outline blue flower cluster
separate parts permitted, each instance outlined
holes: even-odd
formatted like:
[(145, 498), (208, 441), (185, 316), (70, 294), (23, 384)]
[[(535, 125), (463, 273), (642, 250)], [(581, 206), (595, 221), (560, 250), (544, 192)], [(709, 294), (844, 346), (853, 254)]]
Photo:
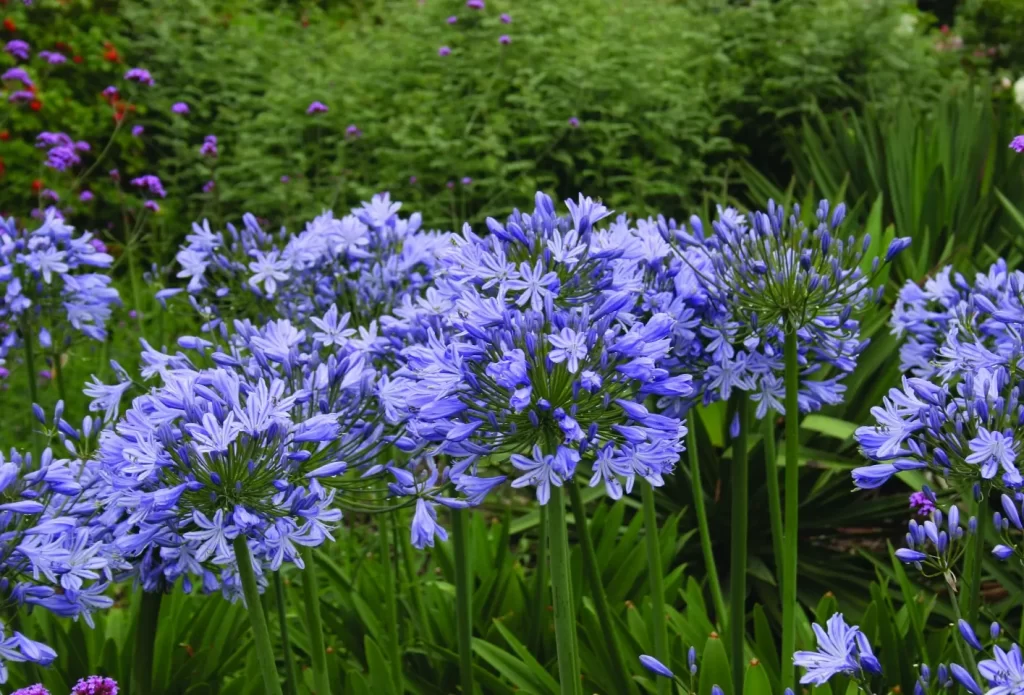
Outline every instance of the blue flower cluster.
[(376, 372), (354, 341), (312, 337), (283, 318), (257, 328), (245, 321), (236, 321), (227, 348), (211, 351), (212, 343), (200, 337), (181, 337), (179, 345), (190, 352), (162, 353), (147, 345), (143, 355), (143, 377), (157, 377), (160, 383), (135, 400), (113, 430), (103, 435), (97, 460), (109, 482), (104, 504), (121, 515), (124, 528), (115, 543), (124, 555), (135, 560), (142, 586), (153, 591), (181, 578), (188, 589), (197, 576), (206, 591), (221, 587), (226, 595), (236, 597), (240, 588), (230, 541), (244, 535), (259, 567), (277, 570), (284, 561), (303, 566), (297, 548), (323, 544), (342, 515), (335, 494), (353, 474), (361, 475), (348, 492), (356, 496), (367, 490), (366, 476), (381, 472), (377, 457), (386, 442), (374, 395)]
[(1024, 318), (1024, 303), (1021, 296), (1021, 274), (1008, 272), (1004, 261), (998, 261), (987, 274), (979, 274), (973, 286), (947, 268), (925, 284), (924, 290), (910, 283), (903, 290), (892, 322), (895, 332), (909, 334), (901, 353), (903, 367), (913, 375), (905, 377), (901, 388), (891, 389), (882, 406), (871, 409), (877, 425), (858, 429), (856, 436), (864, 454), (876, 463), (853, 471), (855, 482), (861, 488), (878, 487), (900, 470), (927, 468), (957, 484), (993, 483), (1014, 491), (1024, 484), (1017, 462), (1020, 445), (1016, 434), (1024, 420), (1024, 408), (1020, 402), (1021, 378), (1019, 363), (1024, 347), (1019, 327)]
[[(977, 521), (973, 516), (962, 526), (959, 508), (953, 503), (945, 515), (938, 507), (932, 511), (929, 519), (920, 524), (915, 520), (909, 521), (906, 539), (907, 547), (896, 550), (895, 555), (902, 562), (915, 565), (918, 569), (924, 571), (925, 567), (935, 576), (955, 577), (955, 568), (966, 549), (965, 534), (973, 536), (977, 527)], [(937, 502), (932, 495), (932, 503)]]
[[(305, 328), (306, 322), (337, 306), (334, 328), (342, 331), (350, 321), (367, 339), (376, 338), (380, 329), (399, 328), (415, 320), (425, 309), (425, 299), (414, 303), (412, 294), (430, 282), (438, 251), (447, 243), (447, 234), (422, 231), (419, 212), (405, 218), (398, 216), (401, 205), (383, 192), (339, 220), (327, 211), (308, 224), (303, 232), (291, 235), (283, 228), (277, 235), (264, 231), (254, 216), (245, 214), (241, 230), (227, 224), (227, 233), (211, 231), (208, 222), (196, 224), (176, 257), (180, 269), (176, 276), (186, 281), (195, 306), (210, 319), (207, 329), (215, 329), (234, 318), (268, 319), (284, 317)], [(259, 315), (252, 316), (254, 304)]]
[[(71, 341), (77, 333), (98, 341), (106, 339), (106, 326), (114, 306), (120, 303), (119, 296), (108, 275), (96, 271), (110, 269), (113, 259), (89, 233), (79, 235), (52, 209), (37, 230), (19, 229), (14, 218), (0, 219), (0, 320), (32, 332), (44, 347), (57, 340), (61, 345)], [(24, 335), (11, 330), (0, 343), (0, 360), (23, 339)]]
[(817, 623), (812, 625), (817, 641), (817, 651), (798, 651), (793, 656), (793, 665), (805, 668), (806, 672), (800, 679), (801, 684), (822, 685), (836, 675), (843, 675), (859, 681), (882, 673), (881, 665), (874, 655), (868, 637), (856, 626), (848, 626), (841, 613), (836, 613), (827, 621), (825, 630)]
[(434, 289), (452, 306), (445, 329), (431, 332), (427, 340), (402, 349), (400, 368), (381, 384), (380, 395), (390, 421), (403, 423), (411, 440), (423, 443), (430, 456), (445, 456), (452, 464), (443, 474), (472, 502), (501, 481), (503, 476), (477, 477), (509, 460), (517, 473), (512, 487), (532, 487), (540, 504), (546, 503), (552, 488), (573, 479), (582, 460), (591, 464), (591, 486), (602, 484), (612, 498), (630, 490), (638, 476), (658, 486), (680, 456), (685, 428), (678, 418), (654, 413), (643, 402), (648, 398), (689, 396), (693, 389), (690, 375), (671, 374), (666, 367), (675, 319), (664, 312), (643, 316), (638, 293), (619, 284), (612, 261), (623, 253), (617, 245), (597, 245), (593, 226), (610, 213), (602, 204), (584, 197), (568, 202), (569, 216), (558, 216), (551, 198), (538, 193), (533, 214), (514, 212), (504, 224), (488, 218), (489, 236), (479, 236), (466, 227), (442, 259), (441, 278)]
[[(52, 448), (46, 448), (36, 462), (31, 455), (12, 450), (7, 457), (0, 456), (0, 607), (28, 606), (47, 610), (58, 616), (84, 620), (92, 626), (92, 612), (109, 608), (114, 601), (105, 593), (109, 582), (128, 567), (114, 543), (117, 530), (111, 523), (111, 516), (100, 504), (105, 483), (100, 466), (91, 456), (104, 425), (102, 420), (86, 416), (78, 429), (63, 419), (63, 404), (59, 402), (50, 421), (38, 407), (34, 408), (49, 440), (69, 453), (68, 458), (56, 458)], [(36, 642), (16, 632), (7, 637), (0, 622), (0, 685), (7, 680), (5, 662), (30, 662), (46, 665), (57, 655), (49, 646)]]

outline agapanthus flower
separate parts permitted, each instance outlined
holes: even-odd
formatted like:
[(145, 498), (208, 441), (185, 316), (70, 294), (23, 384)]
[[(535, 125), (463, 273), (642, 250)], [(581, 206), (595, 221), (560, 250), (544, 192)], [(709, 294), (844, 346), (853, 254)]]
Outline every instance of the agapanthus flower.
[(328, 107), (320, 101), (313, 101), (307, 108), (306, 113), (312, 115), (312, 114), (323, 113), (328, 111)]
[(63, 64), (68, 59), (62, 54), (57, 52), (45, 51), (46, 50), (38, 52), (37, 56), (50, 64)]
[(123, 78), (129, 81), (134, 81), (147, 86), (153, 86), (155, 83), (149, 71), (141, 68), (133, 68), (128, 70)]
[(200, 149), (200, 155), (208, 157), (218, 157), (218, 148), (217, 150), (218, 141), (216, 136), (212, 134), (205, 136), (203, 144)]
[(50, 647), (42, 643), (29, 639), (19, 632), (15, 631), (8, 636), (4, 623), (0, 620), (0, 685), (7, 682), (8, 676), (7, 663), (34, 663), (44, 667), (50, 665), (57, 655)]
[(304, 327), (332, 311), (367, 329), (379, 318), (382, 335), (367, 345), (378, 352), (413, 328), (447, 310), (447, 304), (431, 303), (431, 297), (415, 297), (431, 280), (439, 251), (445, 247), (448, 235), (421, 230), (421, 215), (400, 216), (401, 203), (393, 202), (388, 194), (380, 194), (340, 219), (328, 211), (310, 222), (301, 233), (272, 235), (262, 229), (253, 215), (245, 215), (241, 229), (229, 224), (226, 232), (212, 232), (208, 223), (196, 224), (176, 257), (180, 269), (177, 277), (188, 281), (188, 290), (209, 320), (209, 329), (244, 313), (268, 318), (285, 317)]
[(16, 58), (22, 60), (28, 60), (30, 53), (30, 47), (28, 43), (22, 40), (15, 39), (7, 42), (4, 49), (7, 53)]
[(805, 668), (806, 672), (800, 679), (801, 684), (822, 685), (836, 675), (842, 675), (860, 680), (870, 675), (877, 675), (881, 673), (881, 667), (871, 648), (870, 643), (859, 627), (847, 625), (841, 613), (835, 613), (826, 623), (827, 630), (816, 623), (812, 625), (817, 641), (817, 651), (799, 651), (793, 654), (793, 665)]
[(7, 70), (0, 76), (0, 80), (7, 81), (18, 81), (26, 87), (31, 87), (35, 84), (24, 69), (18, 67), (14, 67)]
[(534, 214), (513, 213), (504, 224), (488, 218), (488, 236), (478, 236), (467, 225), (444, 257), (436, 286), (425, 292), (450, 305), (445, 324), (402, 351), (402, 366), (379, 389), (386, 413), (395, 421), (405, 421), (412, 439), (426, 444), (428, 455), (445, 455), (453, 464), (443, 475), (456, 483), (489, 472), (500, 462), (509, 461), (514, 474), (513, 487), (531, 487), (542, 505), (548, 501), (552, 486), (571, 484), (581, 462), (592, 466), (591, 486), (602, 485), (614, 499), (629, 491), (638, 477), (658, 487), (678, 460), (685, 428), (679, 419), (651, 413), (642, 403), (647, 396), (687, 395), (693, 390), (689, 375), (670, 375), (661, 365), (670, 348), (673, 319), (658, 313), (643, 321), (633, 314), (638, 297), (613, 289), (615, 249), (596, 248), (594, 225), (610, 213), (602, 204), (585, 197), (569, 202), (570, 216), (559, 217), (550, 198), (538, 192)]
[(87, 233), (76, 236), (74, 228), (66, 224), (53, 210), (49, 210), (40, 226), (35, 230), (19, 229), (13, 219), (0, 220), (0, 321), (21, 320), (27, 315), (30, 325), (44, 327), (63, 343), (79, 333), (96, 340), (104, 340), (112, 307), (119, 304), (118, 292), (111, 285), (111, 277), (101, 272), (113, 266), (113, 258), (92, 245), (92, 235)]
[(674, 678), (674, 673), (665, 665), (653, 656), (647, 655), (641, 655), (639, 659), (642, 665), (649, 671), (656, 675), (667, 678)]
[(1005, 651), (998, 646), (993, 646), (993, 658), (979, 661), (978, 670), (982, 677), (988, 682), (989, 688), (985, 695), (1012, 695), (1020, 691), (1024, 682), (1024, 662), (1020, 646), (1014, 643), (1009, 650)]
[(190, 109), (187, 103), (183, 102), (175, 102), (171, 107), (171, 111), (176, 114), (183, 115), (190, 113)]
[(154, 175), (145, 175), (131, 180), (131, 184), (161, 198), (166, 197), (166, 193), (159, 178)]
[(965, 536), (973, 534), (976, 527), (976, 520), (972, 517), (963, 523), (958, 507), (953, 503), (945, 515), (941, 509), (936, 508), (931, 514), (930, 518), (922, 523), (912, 520), (908, 523), (908, 532), (906, 536), (906, 546), (895, 551), (895, 555), (901, 562), (915, 566), (930, 576), (952, 576), (966, 548)]
[[(691, 217), (691, 230), (675, 229), (672, 222), (662, 236), (684, 247), (680, 259), (688, 268), (675, 274), (677, 293), (701, 317), (699, 330), (707, 346), (699, 361), (709, 359), (704, 374), (704, 400), (727, 399), (734, 388), (747, 391), (758, 404), (757, 417), (764, 417), (770, 410), (781, 411), (785, 395), (783, 376), (783, 339), (787, 329), (796, 332), (801, 370), (799, 408), (805, 412), (842, 401), (842, 377), (851, 372), (867, 341), (860, 341), (858, 315), (881, 295), (881, 286), (876, 290), (870, 285), (882, 263), (890, 261), (908, 243), (903, 238), (893, 241), (883, 258), (866, 259), (871, 239), (840, 238), (847, 208), (841, 204), (833, 210), (827, 201), (821, 201), (816, 210), (817, 225), (809, 230), (801, 220), (799, 205), (787, 217), (785, 209), (769, 201), (767, 212), (755, 212), (750, 219), (731, 208), (719, 209), (711, 234), (706, 236), (702, 221)], [(818, 380), (811, 377), (828, 366), (837, 375)]]
[(357, 350), (310, 346), (304, 331), (280, 319), (258, 328), (247, 322), (237, 322), (224, 351), (209, 352), (210, 341), (194, 336), (181, 337), (178, 344), (193, 354), (164, 354), (144, 343), (142, 376), (160, 380), (148, 393), (136, 398), (111, 433), (104, 434), (98, 458), (112, 481), (111, 505), (124, 514), (125, 532), (119, 535), (118, 546), (126, 556), (134, 558), (140, 581), (148, 590), (183, 578), (187, 589), (196, 578), (207, 587), (220, 585), (226, 594), (237, 598), (238, 588), (231, 542), (241, 534), (259, 564), (277, 570), (285, 561), (302, 565), (299, 547), (319, 545), (329, 538), (342, 513), (334, 489), (350, 484), (365, 489), (367, 475), (373, 475), (386, 440), (373, 395), (376, 372)]

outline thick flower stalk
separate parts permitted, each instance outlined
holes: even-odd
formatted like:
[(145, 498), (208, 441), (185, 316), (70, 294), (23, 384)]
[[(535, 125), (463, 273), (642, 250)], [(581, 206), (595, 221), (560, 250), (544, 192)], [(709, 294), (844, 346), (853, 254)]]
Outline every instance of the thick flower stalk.
[[(349, 335), (358, 332), (386, 347), (383, 335), (399, 333), (418, 323), (421, 313), (438, 313), (429, 303), (430, 295), (414, 302), (413, 295), (431, 281), (437, 254), (447, 242), (447, 234), (421, 230), (421, 216), (399, 217), (401, 203), (393, 202), (385, 192), (338, 220), (330, 211), (317, 217), (299, 234), (265, 232), (253, 215), (245, 215), (241, 229), (227, 224), (227, 232), (212, 232), (207, 221), (195, 225), (176, 257), (180, 269), (176, 276), (188, 281), (187, 288), (197, 307), (208, 317), (210, 329), (244, 316), (257, 319), (287, 318), (307, 329), (311, 320), (324, 332)], [(323, 326), (315, 321), (334, 305), (338, 309), (332, 320)], [(254, 304), (258, 315), (251, 316)]]
[(195, 353), (168, 355), (148, 347), (143, 354), (143, 375), (159, 377), (159, 384), (135, 400), (114, 429), (102, 438), (99, 460), (111, 481), (110, 507), (123, 513), (117, 545), (126, 556), (136, 558), (141, 581), (148, 590), (183, 579), (187, 588), (198, 577), (206, 591), (221, 586), (227, 596), (239, 597), (240, 588), (231, 541), (244, 538), (258, 574), (265, 568), (276, 571), (285, 561), (303, 565), (300, 547), (315, 547), (332, 538), (331, 531), (342, 516), (336, 491), (342, 487), (358, 502), (373, 491), (371, 482), (360, 476), (372, 472), (385, 441), (373, 394), (376, 372), (353, 345), (324, 345), (282, 319), (258, 328), (246, 322), (238, 322), (228, 351), (209, 352), (210, 343), (198, 337), (181, 338), (179, 344)]

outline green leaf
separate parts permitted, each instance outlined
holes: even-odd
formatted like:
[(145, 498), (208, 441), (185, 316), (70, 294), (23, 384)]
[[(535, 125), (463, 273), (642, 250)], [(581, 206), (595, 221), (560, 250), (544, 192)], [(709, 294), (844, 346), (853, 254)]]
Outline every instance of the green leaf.
[(707, 640), (701, 657), (700, 672), (699, 695), (711, 695), (712, 686), (717, 685), (726, 693), (733, 693), (731, 675), (726, 648), (722, 641), (716, 634), (712, 634)]
[(743, 695), (774, 695), (775, 691), (773, 689), (765, 668), (758, 661), (753, 660), (745, 671), (744, 682)]

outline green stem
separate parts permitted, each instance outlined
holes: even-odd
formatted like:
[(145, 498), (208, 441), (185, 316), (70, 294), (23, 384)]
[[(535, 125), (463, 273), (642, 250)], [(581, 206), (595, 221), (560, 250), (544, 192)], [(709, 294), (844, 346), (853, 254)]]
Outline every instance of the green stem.
[[(30, 405), (39, 403), (37, 385), (37, 377), (35, 365), (34, 346), (35, 337), (27, 312), (23, 312), (22, 316), (21, 325), (25, 351), (25, 364), (27, 375), (28, 387), (31, 401)], [(40, 454), (37, 430), (34, 424), (30, 424), (32, 451), (35, 456)]]
[(732, 477), (730, 596), (729, 638), (733, 685), (735, 692), (742, 693), (745, 668), (744, 649), (746, 617), (745, 611), (747, 564), (749, 489), (748, 434), (749, 424), (749, 401), (742, 393), (737, 400), (739, 425), (738, 435), (732, 443), (733, 472)]
[(984, 538), (989, 512), (985, 494), (983, 492), (976, 505), (976, 513), (977, 527), (969, 548), (970, 591), (966, 592), (965, 609), (968, 621), (973, 624), (977, 622), (981, 603), (981, 589), (983, 562), (985, 554), (984, 547)]
[(252, 560), (245, 535), (240, 534), (232, 541), (245, 602), (249, 616), (257, 660), (261, 672), (265, 695), (282, 695), (268, 629), (252, 564)]
[(473, 575), (469, 557), (469, 547), (468, 511), (464, 509), (452, 509), (452, 531), (455, 561), (456, 610), (459, 659), (460, 679), (463, 695), (472, 695), (474, 691), (472, 648), (471, 644), (473, 627), (472, 622)]
[(163, 595), (160, 591), (142, 593), (135, 638), (132, 677), (133, 683), (132, 692), (138, 695), (148, 695), (152, 692), (154, 648), (161, 604)]
[(578, 486), (570, 482), (567, 487), (582, 555), (584, 571), (590, 584), (592, 596), (601, 631), (605, 637), (607, 650), (611, 661), (612, 674), (615, 679), (616, 693), (636, 693), (636, 684), (631, 680), (623, 658), (617, 631), (612, 621), (606, 593), (603, 585), (600, 569), (589, 528), (585, 506)]
[(310, 641), (311, 658), (317, 695), (330, 695), (331, 692), (327, 665), (320, 606), (319, 587), (317, 579), (316, 562), (312, 547), (303, 547), (301, 553), (304, 566), (303, 575), (303, 596), (306, 614), (306, 627)]
[(696, 417), (692, 407), (688, 415), (687, 452), (689, 460), (691, 481), (695, 513), (697, 518), (700, 541), (705, 564), (705, 571), (715, 608), (717, 620), (723, 627), (726, 625), (727, 615), (712, 546), (701, 478), (696, 431)]
[(54, 375), (58, 390), (59, 398), (68, 406), (67, 400), (66, 389), (60, 352), (54, 351), (52, 354), (52, 358), (54, 366)]
[(281, 571), (273, 572), (273, 580), (277, 612), (280, 629), (285, 669), (285, 688), (286, 695), (297, 695), (296, 680), (287, 620), (286, 603)]
[(777, 456), (775, 436), (775, 412), (769, 409), (762, 424), (763, 430), (763, 440), (766, 469), (766, 481), (773, 551), (773, 556), (776, 566), (776, 572), (777, 580), (781, 587), (783, 562), (783, 549), (784, 539), (780, 490), (778, 477)]
[(380, 525), (379, 532), (383, 587), (385, 598), (385, 619), (388, 641), (387, 647), (392, 671), (392, 682), (396, 693), (404, 693), (398, 629), (397, 604), (396, 599), (389, 540), (390, 535), (389, 531), (390, 513), (380, 514)]
[(530, 628), (529, 644), (533, 647), (535, 653), (539, 654), (543, 645), (544, 632), (543, 627), (545, 621), (547, 601), (546, 591), (547, 585), (547, 564), (545, 557), (548, 541), (547, 506), (541, 506), (539, 517), (539, 536), (537, 549), (533, 593), (533, 618)]
[(785, 423), (786, 429), (785, 452), (785, 517), (782, 598), (783, 625), (781, 663), (781, 684), (783, 689), (792, 687), (794, 683), (794, 670), (792, 659), (795, 649), (797, 602), (797, 587), (799, 503), (799, 403), (798, 399), (799, 379), (798, 348), (796, 331), (787, 319), (785, 330), (784, 354), (785, 368)]
[[(973, 677), (978, 684), (982, 683), (972, 648), (965, 648), (965, 642), (954, 634), (954, 641), (958, 652), (962, 660), (968, 667)], [(957, 591), (955, 581), (948, 572), (944, 576), (947, 586), (951, 603), (958, 623), (963, 617), (956, 595)]]
[(136, 240), (133, 233), (132, 237), (128, 239), (126, 247), (126, 253), (128, 257), (130, 279), (134, 306), (136, 313), (140, 332), (144, 338), (147, 338), (145, 330), (145, 317), (143, 313), (141, 299), (141, 292), (139, 284), (140, 279), (136, 263), (135, 252)]
[[(646, 542), (649, 586), (651, 595), (651, 629), (653, 633), (654, 655), (658, 660), (665, 664), (669, 663), (668, 640), (664, 600), (663, 570), (662, 565), (654, 495), (654, 489), (645, 479), (639, 482), (641, 488)], [(669, 695), (671, 682), (667, 679), (660, 678), (657, 682), (659, 695)]]
[(552, 486), (548, 505), (549, 551), (559, 678), (561, 695), (582, 695), (580, 675), (575, 636), (576, 627), (572, 591), (569, 544), (563, 490), (558, 486)]

